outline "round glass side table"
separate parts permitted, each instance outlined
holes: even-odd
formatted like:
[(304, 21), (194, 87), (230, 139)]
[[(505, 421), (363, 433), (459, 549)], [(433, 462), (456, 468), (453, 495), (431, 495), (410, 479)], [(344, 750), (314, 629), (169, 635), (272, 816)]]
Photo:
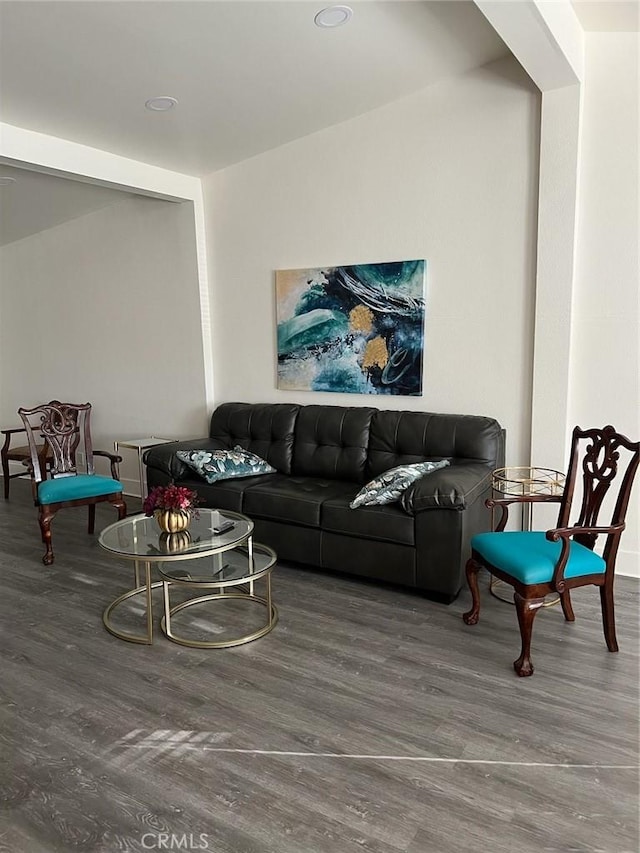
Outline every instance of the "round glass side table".
[[(496, 469), (493, 473), (492, 488), (495, 497), (505, 496), (511, 498), (521, 506), (521, 530), (530, 531), (532, 524), (532, 512), (534, 503), (555, 502), (562, 496), (565, 484), (565, 474), (554, 469), (534, 466), (516, 466)], [(490, 593), (501, 601), (513, 604), (512, 599), (505, 598), (496, 591), (507, 585), (492, 575), (489, 588)], [(553, 606), (559, 602), (559, 596), (555, 595), (545, 600), (544, 607)]]

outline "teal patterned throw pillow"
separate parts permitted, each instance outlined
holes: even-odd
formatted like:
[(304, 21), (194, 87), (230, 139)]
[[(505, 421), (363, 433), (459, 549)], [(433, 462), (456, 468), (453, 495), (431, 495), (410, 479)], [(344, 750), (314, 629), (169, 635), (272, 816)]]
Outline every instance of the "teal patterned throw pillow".
[(276, 472), (276, 469), (263, 459), (238, 445), (231, 450), (221, 450), (209, 451), (203, 450), (177, 451), (176, 456), (210, 484), (217, 482), (221, 480), (254, 476)]
[(381, 505), (392, 503), (399, 500), (405, 490), (417, 480), (426, 474), (447, 466), (451, 463), (447, 460), (433, 462), (426, 462), (399, 466), (388, 470), (372, 480), (363, 487), (350, 504), (350, 508), (354, 509), (362, 506)]

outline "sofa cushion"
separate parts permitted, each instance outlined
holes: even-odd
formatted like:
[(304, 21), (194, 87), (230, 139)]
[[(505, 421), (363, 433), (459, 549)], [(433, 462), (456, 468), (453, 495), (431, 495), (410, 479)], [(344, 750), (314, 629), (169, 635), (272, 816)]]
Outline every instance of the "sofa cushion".
[(222, 480), (249, 477), (274, 473), (276, 469), (263, 459), (255, 454), (243, 449), (238, 445), (231, 450), (189, 450), (177, 451), (177, 457), (200, 476), (209, 484)]
[[(184, 485), (198, 493), (200, 505), (216, 509), (226, 509), (242, 513), (244, 508), (244, 493), (256, 484), (276, 475), (261, 475), (257, 477), (238, 478), (218, 481), (210, 485), (193, 473), (190, 476), (180, 481), (180, 485)], [(150, 469), (149, 485), (157, 480), (154, 470)]]
[(282, 521), (316, 527), (320, 527), (322, 506), (326, 500), (343, 495), (348, 503), (353, 497), (357, 489), (356, 485), (335, 480), (327, 480), (320, 478), (274, 475), (263, 482), (258, 482), (244, 493), (243, 510), (248, 516)]
[(349, 506), (353, 509), (363, 506), (382, 505), (393, 503), (398, 501), (408, 487), (423, 476), (450, 464), (448, 460), (423, 462), (410, 465), (401, 465), (384, 472), (367, 483), (358, 493)]
[(371, 420), (376, 410), (370, 407), (360, 408), (308, 405), (300, 409), (296, 424), (292, 472), (297, 476), (324, 478), (353, 482), (361, 485), (365, 480), (365, 469)]
[(452, 415), (388, 410), (377, 411), (371, 423), (370, 441), (367, 462), (367, 481), (389, 469), (404, 464), (411, 464), (427, 460), (451, 459), (486, 462), (495, 468), (502, 457), (504, 437), (500, 425), (493, 419), (481, 416)]
[(212, 415), (210, 425), (210, 437), (224, 447), (230, 448), (239, 445), (264, 459), (279, 471), (285, 474), (291, 473), (291, 466), (294, 442), (294, 431), (300, 406), (293, 404), (271, 404), (225, 403), (217, 407)]
[(403, 511), (398, 504), (378, 505), (359, 508), (354, 511), (349, 505), (349, 498), (344, 496), (327, 500), (322, 506), (322, 527), (323, 531), (366, 539), (372, 539), (406, 545), (414, 545), (414, 518)]

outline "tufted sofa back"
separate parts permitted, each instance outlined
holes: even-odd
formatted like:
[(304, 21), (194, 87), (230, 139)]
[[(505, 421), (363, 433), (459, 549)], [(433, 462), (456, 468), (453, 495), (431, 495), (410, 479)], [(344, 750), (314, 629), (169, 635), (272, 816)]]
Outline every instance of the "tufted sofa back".
[(452, 463), (470, 461), (486, 463), (491, 469), (503, 464), (504, 432), (494, 419), (478, 416), (379, 410), (372, 407), (351, 407), (285, 404), (224, 403), (217, 407), (211, 418), (210, 435), (216, 446), (228, 448), (239, 445), (265, 459), (281, 473), (363, 483), (392, 467), (426, 460), (448, 458)]
[(371, 478), (397, 465), (411, 464), (425, 460), (437, 460), (446, 458), (460, 462), (468, 461), (485, 462), (493, 469), (501, 462), (503, 451), (503, 431), (497, 421), (491, 418), (480, 416), (440, 414), (400, 411), (377, 411), (372, 421), (367, 464), (367, 478)]
[(280, 472), (290, 475), (294, 441), (294, 430), (300, 406), (293, 404), (270, 404), (224, 403), (216, 408), (211, 418), (209, 437), (219, 443), (220, 447), (229, 448), (239, 445), (266, 460)]
[(297, 419), (293, 463), (293, 473), (297, 475), (318, 477), (364, 483), (371, 422), (376, 412), (375, 408), (365, 407), (354, 408), (330, 406), (306, 405), (300, 408)]

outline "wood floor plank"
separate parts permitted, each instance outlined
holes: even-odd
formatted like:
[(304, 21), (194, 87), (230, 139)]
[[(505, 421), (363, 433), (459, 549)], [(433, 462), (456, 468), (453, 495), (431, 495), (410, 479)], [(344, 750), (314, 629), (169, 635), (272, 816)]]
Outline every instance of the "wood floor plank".
[[(460, 618), (469, 601), (466, 592), (449, 608), (406, 591), (280, 564), (274, 572), (274, 595), (281, 619), (272, 633), (253, 644), (225, 650), (188, 649), (169, 642), (158, 630), (153, 646), (132, 645), (112, 637), (102, 626), (103, 607), (132, 585), (131, 566), (110, 557), (86, 531), (86, 513), (62, 510), (53, 522), (56, 563), (46, 569), (28, 484), (13, 480), (10, 501), (0, 503), (0, 850), (15, 853), (107, 853), (150, 849), (164, 833), (194, 848), (226, 853), (457, 853), (465, 850), (636, 853), (638, 846), (638, 662), (640, 584), (629, 577), (615, 581), (619, 653), (610, 655), (603, 640), (598, 590), (582, 589), (573, 594), (576, 623), (566, 624), (559, 608), (549, 608), (536, 617), (532, 653), (537, 675), (518, 680), (510, 665), (520, 650), (515, 609), (487, 595), (485, 579), (480, 624), (467, 628)], [(222, 618), (214, 603), (196, 612), (204, 628)], [(111, 508), (98, 507), (97, 530), (116, 519)], [(155, 590), (154, 608), (159, 619), (162, 599)], [(241, 622), (242, 610), (224, 615)], [(134, 601), (128, 620), (142, 608)]]

